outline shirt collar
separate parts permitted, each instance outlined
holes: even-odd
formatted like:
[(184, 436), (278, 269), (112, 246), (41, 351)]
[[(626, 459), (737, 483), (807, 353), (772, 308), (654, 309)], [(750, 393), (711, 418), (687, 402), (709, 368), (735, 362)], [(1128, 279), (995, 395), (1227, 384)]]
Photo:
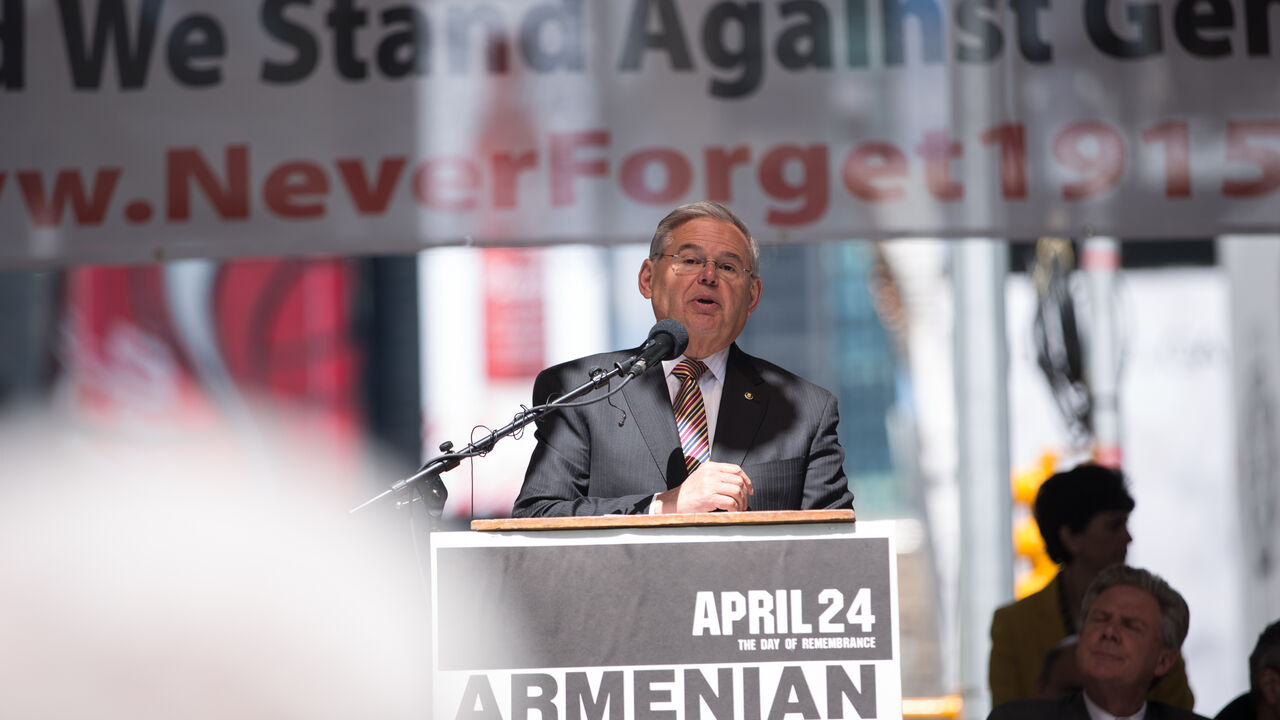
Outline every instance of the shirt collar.
[[(730, 347), (727, 347), (707, 357), (702, 359), (712, 377), (720, 383), (724, 381)], [(686, 358), (683, 354), (674, 360), (662, 361), (664, 376), (670, 376), (671, 372), (678, 363)]]

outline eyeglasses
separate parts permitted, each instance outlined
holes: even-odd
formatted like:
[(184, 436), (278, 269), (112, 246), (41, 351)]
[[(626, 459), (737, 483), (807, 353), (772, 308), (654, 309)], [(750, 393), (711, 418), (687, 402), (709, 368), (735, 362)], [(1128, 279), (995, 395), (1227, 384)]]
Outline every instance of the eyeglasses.
[(678, 275), (691, 275), (701, 273), (708, 263), (714, 264), (718, 277), (727, 280), (736, 280), (748, 277), (751, 273), (750, 268), (740, 266), (732, 261), (704, 258), (690, 253), (668, 254), (663, 253), (654, 257), (668, 257), (673, 258), (672, 268), (674, 273)]

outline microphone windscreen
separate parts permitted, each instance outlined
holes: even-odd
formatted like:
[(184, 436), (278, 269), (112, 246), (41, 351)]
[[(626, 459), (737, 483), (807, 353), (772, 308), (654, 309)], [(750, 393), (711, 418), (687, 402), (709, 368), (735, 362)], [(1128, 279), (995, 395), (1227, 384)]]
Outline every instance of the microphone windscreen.
[(660, 321), (654, 325), (649, 334), (649, 339), (653, 339), (659, 335), (666, 334), (672, 338), (673, 346), (669, 353), (658, 359), (663, 360), (672, 360), (681, 355), (687, 347), (689, 338), (686, 328), (677, 320), (669, 318)]

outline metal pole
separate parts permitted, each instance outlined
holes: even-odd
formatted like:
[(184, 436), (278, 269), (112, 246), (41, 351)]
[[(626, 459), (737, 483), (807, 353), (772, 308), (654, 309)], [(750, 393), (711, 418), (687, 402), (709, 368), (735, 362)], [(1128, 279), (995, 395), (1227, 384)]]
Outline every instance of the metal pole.
[(1008, 368), (1004, 296), (1009, 250), (1004, 240), (966, 239), (955, 242), (953, 271), (956, 303), (955, 342), (961, 545), (959, 592), (960, 671), (965, 718), (984, 718), (991, 708), (987, 675), (990, 619), (995, 609), (1013, 599), (1009, 424), (1007, 376)]
[(1084, 241), (1081, 258), (1081, 266), (1087, 278), (1089, 290), (1091, 331), (1086, 359), (1086, 375), (1089, 387), (1091, 404), (1091, 421), (1094, 437), (1094, 460), (1100, 464), (1112, 467), (1120, 467), (1123, 460), (1118, 396), (1120, 363), (1118, 333), (1115, 316), (1116, 303), (1115, 292), (1116, 275), (1120, 264), (1119, 242), (1113, 237), (1091, 237)]

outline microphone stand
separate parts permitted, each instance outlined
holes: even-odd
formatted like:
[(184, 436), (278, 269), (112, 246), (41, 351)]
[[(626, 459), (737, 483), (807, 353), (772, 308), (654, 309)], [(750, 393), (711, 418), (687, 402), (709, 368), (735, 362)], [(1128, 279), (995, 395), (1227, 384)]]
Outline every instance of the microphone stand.
[[(590, 380), (551, 402), (521, 411), (511, 422), (459, 451), (452, 452), (453, 442), (447, 441), (438, 446), (442, 453), (428, 461), (413, 475), (398, 481), (386, 490), (349, 511), (353, 514), (389, 495), (411, 488), (417, 489), (430, 517), (439, 518), (442, 514), (448, 493), (440, 477), (442, 473), (454, 469), (465, 459), (490, 452), (501, 439), (512, 434), (547, 413), (564, 407), (593, 390), (604, 386), (613, 378), (628, 372), (634, 363), (634, 358), (626, 362), (615, 365), (613, 370), (606, 372), (598, 368), (592, 371)], [(628, 374), (623, 380), (622, 386), (626, 384), (635, 376)]]

